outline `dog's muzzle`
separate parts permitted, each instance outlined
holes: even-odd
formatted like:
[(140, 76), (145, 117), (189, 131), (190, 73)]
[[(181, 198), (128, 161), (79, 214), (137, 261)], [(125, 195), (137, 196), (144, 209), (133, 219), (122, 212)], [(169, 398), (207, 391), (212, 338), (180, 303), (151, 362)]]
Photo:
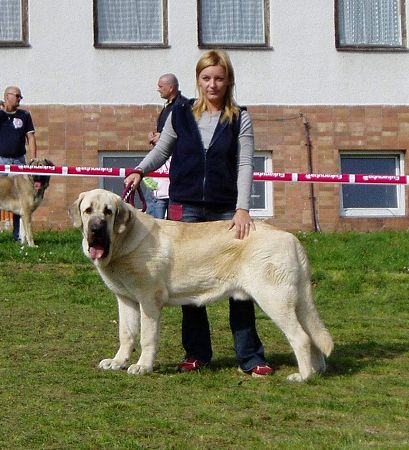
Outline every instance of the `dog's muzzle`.
[(50, 176), (37, 175), (33, 175), (32, 177), (35, 190), (37, 191), (41, 189), (41, 188), (45, 188), (48, 187), (50, 178)]
[(105, 219), (100, 219), (96, 218), (90, 220), (88, 227), (88, 250), (91, 260), (97, 260), (102, 259), (108, 255), (110, 246), (110, 240), (108, 230), (107, 223)]

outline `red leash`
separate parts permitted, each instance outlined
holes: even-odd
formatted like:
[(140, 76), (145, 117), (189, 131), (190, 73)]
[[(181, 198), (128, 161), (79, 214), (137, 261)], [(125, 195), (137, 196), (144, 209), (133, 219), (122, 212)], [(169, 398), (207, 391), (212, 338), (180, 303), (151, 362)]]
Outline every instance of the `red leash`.
[[(125, 186), (125, 187), (122, 194), (122, 200), (128, 203), (132, 206), (135, 207), (135, 189), (133, 189), (133, 182), (132, 182)], [(140, 185), (138, 185), (137, 190), (140, 200), (142, 204), (142, 212), (145, 212), (147, 208), (146, 201)], [(141, 169), (136, 168), (128, 174), (133, 173), (139, 173), (143, 179), (143, 173)]]
[[(122, 195), (122, 200), (128, 203), (132, 206), (135, 207), (135, 191), (133, 188), (133, 184), (131, 181), (124, 189)], [(144, 195), (140, 186), (138, 186), (137, 190), (140, 200), (142, 204), (142, 212), (145, 212), (147, 208), (146, 201)]]

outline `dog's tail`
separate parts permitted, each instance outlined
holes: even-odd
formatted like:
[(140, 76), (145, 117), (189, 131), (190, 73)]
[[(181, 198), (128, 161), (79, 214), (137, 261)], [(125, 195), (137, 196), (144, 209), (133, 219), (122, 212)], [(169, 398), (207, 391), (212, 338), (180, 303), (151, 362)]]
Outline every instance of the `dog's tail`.
[(315, 305), (310, 278), (310, 273), (308, 259), (304, 249), (298, 240), (296, 249), (300, 267), (302, 268), (299, 281), (299, 288), (300, 298), (298, 299), (297, 310), (297, 317), (302, 326), (318, 349), (327, 357), (331, 354), (334, 346), (333, 340), (329, 332), (322, 322)]

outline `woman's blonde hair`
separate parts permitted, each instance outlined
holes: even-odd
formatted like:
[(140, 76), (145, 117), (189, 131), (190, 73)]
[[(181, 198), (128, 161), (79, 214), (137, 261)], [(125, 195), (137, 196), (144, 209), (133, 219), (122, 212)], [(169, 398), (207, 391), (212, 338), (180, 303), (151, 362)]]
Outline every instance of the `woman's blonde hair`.
[(210, 50), (202, 55), (196, 65), (196, 85), (199, 95), (192, 109), (194, 115), (197, 121), (203, 113), (203, 112), (207, 110), (207, 101), (198, 83), (199, 76), (203, 69), (212, 66), (219, 66), (223, 67), (229, 82), (225, 95), (224, 104), (224, 110), (221, 119), (222, 121), (227, 120), (232, 123), (234, 117), (238, 117), (240, 113), (240, 109), (236, 103), (233, 96), (233, 92), (235, 84), (234, 71), (231, 61), (227, 53), (222, 50)]

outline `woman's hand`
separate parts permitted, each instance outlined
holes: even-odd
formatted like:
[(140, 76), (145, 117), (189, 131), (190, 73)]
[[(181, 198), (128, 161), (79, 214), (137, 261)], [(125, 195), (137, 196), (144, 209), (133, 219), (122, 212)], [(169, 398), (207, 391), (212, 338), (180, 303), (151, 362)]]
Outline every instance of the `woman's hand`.
[(140, 184), (142, 179), (142, 177), (141, 173), (137, 172), (134, 172), (127, 176), (124, 180), (124, 185), (127, 186), (130, 184), (131, 184), (131, 188), (134, 190), (136, 190)]
[(249, 235), (250, 229), (255, 230), (256, 228), (254, 223), (250, 216), (249, 211), (242, 209), (237, 209), (235, 214), (232, 219), (229, 228), (229, 230), (236, 228), (236, 238), (243, 239)]

